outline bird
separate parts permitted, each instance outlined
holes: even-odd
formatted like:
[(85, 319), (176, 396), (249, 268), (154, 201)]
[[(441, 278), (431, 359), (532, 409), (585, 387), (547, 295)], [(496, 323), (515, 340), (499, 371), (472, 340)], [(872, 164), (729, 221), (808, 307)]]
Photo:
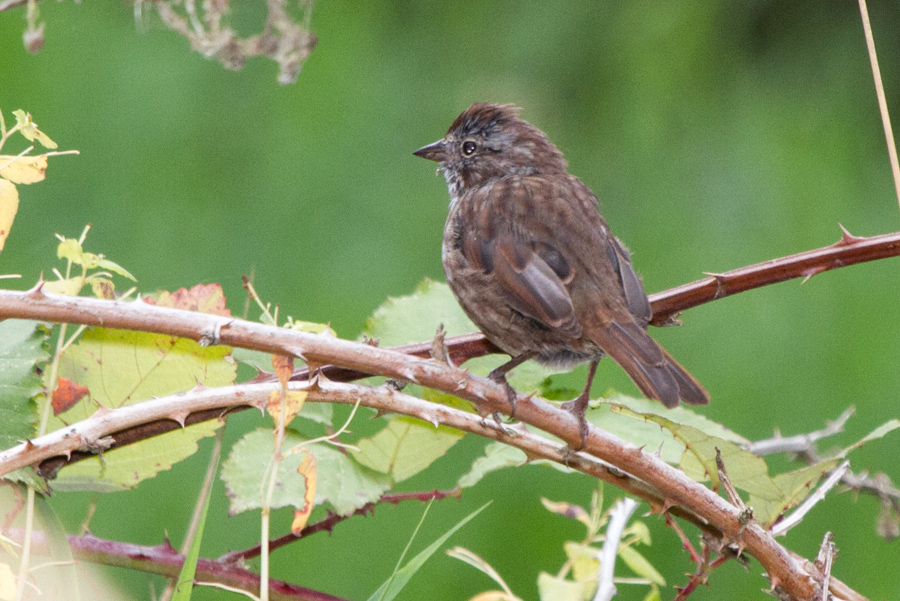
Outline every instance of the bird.
[(530, 359), (563, 369), (589, 363), (586, 385), (578, 397), (562, 406), (577, 417), (584, 447), (588, 431), (585, 415), (598, 362), (607, 355), (623, 368), (644, 395), (672, 408), (682, 402), (698, 406), (709, 403), (709, 392), (646, 332), (653, 313), (642, 282), (633, 267), (628, 249), (611, 232), (599, 209), (599, 200), (583, 181), (570, 174), (563, 154), (540, 129), (521, 119), (519, 106), (482, 102), (471, 105), (455, 119), (442, 139), (416, 150), (413, 155), (437, 162), (449, 188), (450, 204), (442, 242), (442, 263), (448, 285), (466, 314), (491, 342), (511, 358), (488, 376), (505, 387), (515, 414), (515, 392), (505, 379), (510, 370)]

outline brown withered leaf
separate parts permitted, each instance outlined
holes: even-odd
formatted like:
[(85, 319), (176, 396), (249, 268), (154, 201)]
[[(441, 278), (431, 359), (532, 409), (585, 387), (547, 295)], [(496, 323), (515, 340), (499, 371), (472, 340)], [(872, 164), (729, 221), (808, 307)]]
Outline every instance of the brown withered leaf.
[(278, 355), (272, 355), (272, 364), (281, 385), (286, 388), (293, 373), (294, 365), (294, 359), (292, 356)]
[(68, 410), (89, 393), (89, 389), (74, 382), (68, 378), (58, 377), (58, 385), (52, 396), (51, 402), (53, 409), (54, 417)]

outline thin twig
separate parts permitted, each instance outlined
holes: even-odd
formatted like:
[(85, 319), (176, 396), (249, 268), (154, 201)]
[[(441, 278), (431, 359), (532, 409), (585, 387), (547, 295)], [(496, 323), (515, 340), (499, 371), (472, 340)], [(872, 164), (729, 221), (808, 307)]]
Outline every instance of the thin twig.
[(899, 205), (900, 203), (900, 167), (886, 99), (875, 47), (874, 38), (866, 4), (866, 0), (858, 0), (868, 52), (872, 69), (880, 113), (886, 138), (892, 172)]
[[(315, 523), (305, 526), (298, 535), (291, 533), (269, 541), (269, 549), (270, 553), (282, 547), (310, 536), (319, 532), (331, 532), (338, 523), (357, 515), (365, 515), (373, 513), (377, 505), (386, 504), (397, 505), (404, 501), (420, 501), (441, 500), (445, 498), (460, 498), (460, 490), (456, 488), (448, 491), (439, 491), (396, 493), (385, 494), (378, 500), (367, 504), (346, 515), (341, 515), (331, 512), (324, 518)], [(246, 561), (259, 556), (261, 549), (261, 545), (256, 545), (247, 549), (226, 553), (217, 560), (225, 564)]]
[(782, 437), (778, 432), (773, 438), (752, 442), (744, 446), (745, 449), (758, 456), (783, 453), (804, 453), (814, 451), (816, 442), (836, 434), (842, 432), (845, 424), (854, 413), (856, 409), (852, 406), (844, 410), (836, 420), (827, 422), (825, 428), (813, 432), (786, 437)]
[(781, 536), (785, 534), (792, 528), (801, 522), (803, 518), (817, 503), (821, 501), (834, 485), (838, 483), (843, 475), (849, 467), (849, 461), (845, 460), (838, 468), (834, 470), (816, 491), (805, 499), (803, 503), (794, 511), (788, 516), (776, 524), (770, 529), (773, 536)]

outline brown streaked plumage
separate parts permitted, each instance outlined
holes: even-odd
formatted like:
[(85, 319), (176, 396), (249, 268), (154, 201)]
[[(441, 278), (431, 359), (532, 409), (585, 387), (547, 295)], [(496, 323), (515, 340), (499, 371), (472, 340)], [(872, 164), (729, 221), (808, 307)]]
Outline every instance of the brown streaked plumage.
[(585, 390), (567, 407), (579, 417), (586, 435), (584, 412), (597, 363), (606, 353), (622, 367), (645, 395), (673, 408), (679, 403), (707, 404), (708, 392), (645, 332), (652, 312), (641, 282), (632, 267), (629, 252), (610, 232), (591, 190), (568, 172), (565, 158), (541, 130), (518, 118), (518, 107), (476, 102), (454, 121), (444, 138), (415, 152), (417, 156), (438, 162), (448, 183), (451, 201), (444, 234), (442, 257), (447, 281), (468, 316), (492, 342), (511, 356), (511, 361), (492, 372), (492, 378), (506, 384), (505, 373), (530, 357), (547, 364), (570, 366), (590, 361), (590, 371)]

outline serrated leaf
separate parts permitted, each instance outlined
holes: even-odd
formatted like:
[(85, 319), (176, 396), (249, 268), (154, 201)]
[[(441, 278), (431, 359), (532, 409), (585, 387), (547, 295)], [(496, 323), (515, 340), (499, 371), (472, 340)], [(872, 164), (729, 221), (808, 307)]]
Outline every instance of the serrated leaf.
[(838, 459), (831, 459), (809, 466), (805, 466), (796, 470), (774, 476), (775, 482), (783, 493), (781, 497), (774, 499), (767, 499), (761, 498), (751, 493), (749, 497), (748, 503), (753, 509), (756, 520), (766, 529), (770, 526), (788, 509), (799, 504), (811, 493), (817, 483), (826, 472), (837, 466)]
[[(220, 345), (204, 347), (192, 340), (156, 334), (97, 328), (86, 330), (79, 342), (69, 348), (63, 356), (60, 366), (60, 374), (88, 388), (94, 403), (83, 402), (71, 410), (69, 419), (82, 419), (95, 412), (98, 402), (108, 409), (188, 390), (200, 383), (210, 387), (225, 386), (235, 383), (236, 367), (223, 359), (231, 353), (230, 347)], [(71, 413), (81, 409), (80, 415)]]
[(616, 405), (614, 410), (625, 415), (630, 415), (658, 424), (671, 433), (673, 437), (684, 445), (685, 449), (681, 458), (680, 467), (686, 474), (697, 481), (712, 480), (714, 487), (718, 487), (718, 473), (716, 465), (716, 449), (720, 452), (731, 482), (736, 488), (752, 493), (758, 497), (768, 501), (774, 501), (783, 497), (783, 493), (768, 474), (768, 467), (763, 459), (739, 447), (732, 442), (707, 433), (691, 425), (679, 424), (659, 415), (639, 413), (621, 405)]
[[(286, 430), (283, 449), (287, 450), (302, 444), (315, 456), (319, 475), (316, 494), (316, 505), (328, 502), (339, 515), (347, 515), (367, 503), (376, 501), (390, 486), (390, 479), (386, 476), (359, 464), (352, 458), (325, 444), (319, 443), (306, 446), (306, 438), (292, 430)], [(249, 433), (233, 446), (228, 458), (223, 464), (221, 477), (226, 486), (230, 502), (229, 512), (233, 515), (250, 509), (259, 509), (262, 505), (263, 479), (271, 462), (274, 445), (273, 431), (269, 429), (258, 429)], [(306, 490), (304, 479), (296, 472), (302, 461), (302, 453), (288, 453), (279, 465), (276, 488), (271, 507), (303, 506)]]
[(9, 234), (19, 207), (19, 195), (16, 186), (12, 183), (4, 179), (0, 179), (0, 250), (2, 250)]
[(371, 437), (362, 439), (355, 444), (360, 449), (352, 453), (354, 458), (361, 464), (392, 477), (395, 482), (400, 482), (425, 469), (434, 461), (443, 455), (463, 437), (463, 432), (443, 426), (437, 428), (415, 419), (402, 417), (388, 418), (386, 427)]
[(477, 331), (477, 329), (464, 313), (447, 285), (425, 278), (410, 296), (390, 297), (376, 309), (372, 316), (366, 320), (363, 333), (373, 338), (378, 338), (381, 346), (395, 346), (432, 339), (439, 324), (443, 324), (448, 336), (457, 335)]
[(665, 586), (666, 582), (664, 578), (652, 565), (646, 558), (631, 546), (620, 545), (618, 552), (619, 556), (623, 561), (633, 572), (639, 576), (647, 579), (660, 586)]
[(213, 420), (176, 430), (145, 440), (140, 443), (105, 452), (100, 455), (64, 467), (53, 482), (53, 490), (63, 492), (75, 491), (112, 492), (133, 488), (145, 479), (150, 478), (197, 452), (199, 440), (213, 435), (224, 422), (217, 420)]
[[(65, 423), (59, 418), (51, 418), (51, 428), (56, 429), (90, 416), (97, 410), (98, 404), (110, 409), (191, 389), (199, 383), (212, 387), (233, 384), (236, 372), (235, 366), (224, 360), (231, 348), (220, 346), (203, 347), (194, 341), (154, 334), (95, 328), (85, 332), (79, 342), (68, 349), (61, 359), (59, 374), (89, 389), (90, 395), (64, 413)], [(102, 456), (63, 467), (54, 483), (59, 490), (92, 490), (107, 491), (133, 487), (142, 480), (170, 467), (195, 452), (199, 438), (212, 435), (221, 424), (216, 421), (197, 425), (106, 453)]]
[(738, 444), (745, 444), (750, 443), (747, 439), (719, 423), (715, 422), (705, 416), (695, 412), (687, 406), (682, 405), (672, 408), (667, 408), (656, 401), (643, 398), (636, 398), (616, 392), (606, 395), (603, 401), (624, 406), (636, 413), (657, 415), (676, 424), (691, 426), (709, 435)]
[(3, 178), (15, 184), (30, 184), (45, 180), (45, 174), (48, 163), (46, 156), (10, 156), (0, 155), (0, 178)]
[(16, 445), (20, 441), (34, 437), (38, 417), (37, 406), (32, 399), (42, 391), (41, 379), (37, 373), (37, 367), (47, 361), (48, 355), (45, 345), (49, 335), (47, 328), (38, 322), (22, 320), (5, 320), (0, 323), (0, 449), (6, 449)]
[(524, 452), (517, 448), (497, 442), (486, 444), (484, 455), (474, 461), (470, 470), (459, 479), (458, 485), (463, 488), (472, 487), (491, 472), (504, 468), (522, 465), (527, 461), (527, 456)]

